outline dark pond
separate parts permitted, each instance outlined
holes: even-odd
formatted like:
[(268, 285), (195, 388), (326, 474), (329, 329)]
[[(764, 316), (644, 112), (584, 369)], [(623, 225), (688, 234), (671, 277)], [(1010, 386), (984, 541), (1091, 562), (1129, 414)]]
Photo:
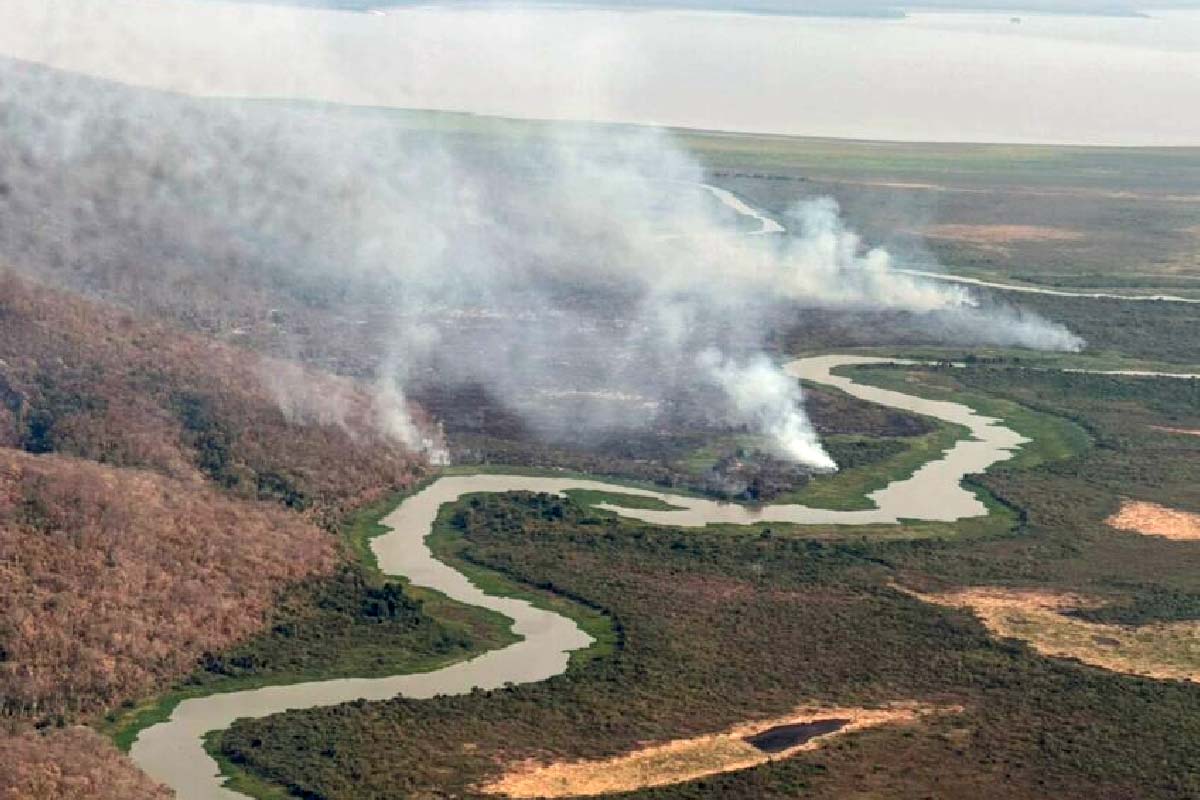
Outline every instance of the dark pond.
[(744, 737), (745, 741), (761, 751), (769, 753), (778, 753), (805, 743), (816, 737), (835, 732), (847, 724), (850, 720), (840, 719), (826, 719), (808, 722), (783, 725), (773, 727), (752, 736)]

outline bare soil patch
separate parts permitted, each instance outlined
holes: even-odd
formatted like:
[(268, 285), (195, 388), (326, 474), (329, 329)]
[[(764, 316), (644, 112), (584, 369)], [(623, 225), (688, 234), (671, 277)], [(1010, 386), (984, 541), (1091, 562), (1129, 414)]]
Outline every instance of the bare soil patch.
[[(485, 793), (520, 798), (553, 798), (587, 796), (631, 791), (642, 788), (680, 783), (719, 773), (736, 771), (818, 748), (831, 737), (886, 724), (911, 724), (926, 715), (960, 710), (955, 708), (911, 705), (897, 705), (880, 709), (848, 708), (799, 708), (787, 717), (744, 723), (719, 733), (649, 745), (609, 759), (546, 764), (528, 761), (515, 764), (501, 777), (480, 788)], [(798, 738), (799, 744), (767, 751), (750, 742), (772, 731), (802, 726), (813, 735)]]
[(1194, 436), (1200, 436), (1200, 430), (1187, 429), (1164, 426), (1151, 425), (1150, 428), (1158, 431), (1175, 434)]
[[(1175, 540), (1191, 541), (1200, 540), (1200, 514), (1173, 509), (1152, 503), (1137, 501), (1125, 501), (1120, 510), (1106, 520), (1107, 524), (1117, 529)], [(1199, 435), (1200, 432), (1189, 432)]]
[(1079, 231), (1063, 228), (1035, 225), (1005, 224), (986, 225), (958, 224), (943, 224), (922, 228), (920, 232), (926, 237), (964, 242), (980, 245), (991, 246), (1022, 242), (1054, 242), (1077, 241), (1084, 238), (1084, 234)]
[(985, 587), (937, 594), (912, 594), (928, 602), (947, 606), (969, 608), (996, 637), (1020, 639), (1045, 656), (1074, 659), (1087, 664), (1118, 672), (1160, 679), (1200, 682), (1200, 621), (1188, 621), (1130, 626), (1093, 623), (1068, 614), (1071, 610), (1096, 607), (1101, 601), (1072, 594)]

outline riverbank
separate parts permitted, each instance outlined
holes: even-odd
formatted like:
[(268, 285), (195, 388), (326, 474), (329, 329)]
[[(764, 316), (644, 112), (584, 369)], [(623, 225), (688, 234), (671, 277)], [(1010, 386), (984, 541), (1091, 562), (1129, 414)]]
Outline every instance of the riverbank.
[[(142, 730), (166, 720), (183, 700), (251, 690), (267, 686), (303, 683), (335, 677), (379, 677), (401, 673), (431, 671), (517, 641), (507, 618), (477, 607), (455, 602), (436, 590), (412, 585), (395, 576), (387, 576), (379, 570), (370, 546), (371, 539), (390, 530), (379, 522), (401, 502), (436, 479), (426, 479), (407, 491), (396, 492), (356, 510), (342, 528), (341, 537), (350, 557), (346, 569), (360, 568), (367, 587), (381, 588), (390, 580), (402, 584), (404, 593), (429, 618), (448, 631), (460, 633), (473, 644), (442, 654), (417, 655), (394, 642), (391, 649), (375, 646), (375, 639), (387, 640), (375, 625), (364, 653), (352, 648), (337, 653), (334, 661), (311, 667), (245, 675), (224, 676), (216, 680), (199, 669), (171, 690), (107, 715), (92, 726), (111, 739), (121, 751), (127, 753)], [(280, 635), (269, 627), (245, 645), (235, 649), (255, 653), (255, 643)], [(325, 605), (341, 598), (316, 598), (315, 602)], [(290, 625), (288, 620), (275, 620), (275, 625)]]
[[(747, 720), (775, 720), (797, 706), (874, 708), (905, 700), (963, 705), (962, 715), (901, 731), (871, 730), (774, 764), (656, 789), (656, 797), (792, 798), (800, 785), (813, 799), (843, 797), (868, 785), (884, 796), (973, 795), (985, 800), (1114, 796), (1129, 786), (1156, 800), (1187, 795), (1183, 776), (1195, 757), (1185, 735), (1200, 701), (1197, 689), (1111, 673), (1056, 658), (993, 637), (971, 614), (919, 601), (888, 588), (897, 582), (927, 592), (986, 585), (1105, 597), (1115, 605), (1094, 621), (1139, 623), (1192, 613), (1200, 553), (1192, 545), (1106, 529), (1116, 497), (1104, 480), (1122, 478), (1127, 493), (1164, 492), (1163, 503), (1195, 503), (1188, 453), (1195, 443), (1147, 428), (1190, 407), (1187, 381), (1120, 379), (1031, 371), (1015, 376), (1002, 369), (938, 369), (914, 365), (905, 384), (916, 394), (929, 379), (947, 379), (965, 391), (1019, 402), (1028, 399), (1061, 416), (1077, 415), (1103, 446), (1024, 468), (1015, 458), (973, 479), (1021, 515), (1017, 529), (980, 537), (945, 536), (934, 541), (880, 540), (885, 525), (849, 541), (818, 539), (834, 526), (811, 526), (794, 534), (777, 526), (679, 529), (603, 514), (551, 495), (480, 495), (460, 502), (455, 517), (472, 559), (609, 608), (628, 634), (621, 652), (551, 680), (417, 702), (406, 698), (303, 711), (236, 723), (221, 739), (223, 750), (256, 772), (321, 796), (480, 795), (480, 787), (523, 766), (602, 762), (654, 745), (717, 734)], [(943, 525), (955, 531), (990, 517)]]
[[(1019, 435), (959, 404), (927, 401), (900, 393), (873, 389), (831, 374), (834, 367), (879, 361), (860, 357), (824, 357), (791, 364), (788, 369), (797, 377), (829, 384), (862, 398), (927, 414), (968, 427), (978, 439), (958, 442), (939, 461), (919, 469), (912, 476), (872, 494), (877, 509), (840, 512), (796, 506), (769, 506), (753, 509), (703, 499), (570, 478), (542, 478), (506, 475), (448, 476), (421, 487), (379, 523), (391, 531), (368, 539), (379, 569), (385, 574), (402, 576), (413, 585), (436, 589), (455, 601), (482, 607), (514, 619), (513, 632), (525, 638), (513, 645), (428, 673), (372, 679), (344, 679), (270, 687), (179, 701), (166, 721), (146, 728), (134, 743), (130, 754), (143, 769), (174, 788), (180, 797), (239, 797), (219, 784), (216, 762), (203, 750), (201, 737), (240, 718), (264, 716), (292, 708), (335, 704), (354, 699), (381, 699), (394, 696), (421, 697), (541, 680), (566, 670), (572, 654), (594, 640), (573, 621), (520, 598), (496, 596), (474, 582), (465, 574), (438, 559), (428, 539), (445, 504), (476, 492), (594, 490), (654, 498), (678, 510), (600, 505), (596, 507), (646, 522), (689, 527), (714, 523), (775, 521), (830, 524), (897, 523), (902, 518), (946, 520), (986, 515), (988, 507), (958, 483), (964, 476), (1010, 457), (1023, 440)], [(434, 536), (432, 544), (452, 550), (453, 540)], [(925, 495), (931, 492), (938, 498), (932, 504)]]

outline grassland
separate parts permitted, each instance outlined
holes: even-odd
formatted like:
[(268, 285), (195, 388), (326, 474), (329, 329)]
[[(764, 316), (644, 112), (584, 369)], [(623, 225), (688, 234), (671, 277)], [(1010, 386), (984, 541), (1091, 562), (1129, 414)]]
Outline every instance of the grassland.
[[(966, 587), (1024, 587), (1031, 591), (1103, 598), (1086, 621), (1106, 625), (1105, 615), (1130, 618), (1147, 633), (1172, 618), (1200, 618), (1200, 554), (1193, 544), (1119, 532), (1104, 524), (1117, 503), (1109, 484), (1120, 479), (1125, 494), (1184, 508), (1195, 503), (1196, 437), (1172, 437), (1149, 428), (1150, 421), (1187, 422), (1196, 405), (1184, 382), (1122, 380), (1031, 371), (978, 367), (964, 370), (876, 371), (920, 393), (952, 392), (976, 405), (1017, 415), (1019, 426), (1041, 427), (1046, 446), (996, 468), (977, 482), (989, 501), (1009, 510), (1008, 525), (928, 539), (820, 538), (825, 532), (705, 529), (681, 531), (642, 525), (578, 506), (570, 499), (525, 495), (475, 497), (464, 501), (445, 522), (456, 529), (455, 557), (502, 573), (516, 583), (551, 587), (603, 609), (624, 634), (614, 648), (547, 682), (471, 696), (365, 704), (355, 709), (317, 709), (238, 724), (220, 740), (224, 754), (255, 773), (326, 798), (382, 798), (396, 794), (450, 793), (469, 798), (505, 764), (611, 758), (645, 744), (711, 734), (750, 718), (770, 718), (806, 702), (841, 706), (917, 702), (961, 704), (964, 713), (905, 729), (864, 731), (788, 760), (692, 782), (631, 792), (640, 798), (844, 796), (866, 790), (885, 796), (1096, 797), (1177, 798), (1200, 792), (1193, 740), (1200, 732), (1200, 687), (1131, 676), (1054, 657), (994, 635), (968, 611), (927, 603), (890, 588), (896, 582), (930, 593)], [(319, 745), (335, 752), (317, 761), (301, 756)], [(418, 728), (421, 737), (389, 735)]]
[(1103, 604), (1094, 598), (1012, 589), (972, 588), (942, 594), (918, 596), (925, 601), (971, 609), (996, 637), (1017, 639), (1027, 643), (1037, 651), (1051, 657), (1071, 659), (1117, 672), (1166, 680), (1182, 680), (1200, 684), (1200, 621), (1194, 620), (1155, 623), (1138, 626), (1099, 623), (1079, 618), (1073, 612)]
[(624, 508), (658, 510), (666, 511), (675, 510), (679, 508), (654, 497), (649, 497), (616, 492), (596, 490), (569, 490), (565, 493), (582, 506), (595, 506), (603, 504), (618, 506)]
[(870, 242), (884, 245), (908, 263), (988, 279), (1073, 289), (1200, 296), (1200, 265), (1196, 258), (1200, 243), (1194, 209), (1200, 198), (1200, 149), (1124, 149), (859, 142), (796, 138), (683, 133), (681, 139), (711, 171), (714, 181), (782, 219), (793, 204), (806, 197), (833, 195)]

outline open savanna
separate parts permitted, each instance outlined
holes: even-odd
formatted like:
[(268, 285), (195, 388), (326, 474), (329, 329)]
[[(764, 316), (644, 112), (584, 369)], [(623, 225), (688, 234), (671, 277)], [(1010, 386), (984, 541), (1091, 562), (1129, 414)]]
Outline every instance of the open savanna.
[(474, 796), (512, 769), (619, 757), (643, 747), (720, 733), (743, 724), (780, 717), (798, 707), (884, 707), (898, 702), (961, 706), (962, 712), (835, 737), (820, 748), (749, 769), (630, 792), (628, 797), (842, 797), (856, 793), (902, 796), (1177, 798), (1200, 792), (1198, 757), (1190, 743), (1200, 732), (1200, 688), (1188, 682), (1153, 680), (1047, 653), (990, 631), (970, 610), (922, 600), (897, 587), (943, 592), (985, 586), (1088, 597), (1089, 607), (1074, 612), (1094, 623), (1152, 630), (1161, 623), (1200, 617), (1200, 550), (1192, 543), (1122, 532), (1106, 524), (1122, 496), (1150, 499), (1171, 507), (1195, 507), (1196, 437), (1171, 437), (1150, 425), (1187, 422), (1194, 413), (1193, 386), (1183, 381), (1113, 378), (980, 366), (964, 369), (859, 370), (857, 379), (898, 382), (917, 394), (954, 393), (1013, 418), (1018, 430), (1048, 417), (1062, 420), (1060, 437), (988, 472), (977, 484), (1011, 512), (1011, 525), (967, 537), (903, 538), (822, 540), (823, 528), (675, 530), (633, 523), (562, 498), (521, 494), (467, 498), (452, 509), (436, 550), (525, 586), (573, 597), (604, 611), (619, 634), (612, 647), (539, 684), (427, 701), (396, 700), (298, 712), (239, 723), (219, 740), (221, 751), (235, 766), (302, 796), (372, 798), (401, 794)]
[(1051, 287), (1200, 296), (1200, 235), (1195, 221), (1200, 194), (1200, 148), (1139, 149), (872, 142), (689, 133), (681, 137), (711, 171), (715, 182), (784, 221), (798, 199), (832, 195), (871, 244), (883, 244), (904, 261), (961, 274)]

